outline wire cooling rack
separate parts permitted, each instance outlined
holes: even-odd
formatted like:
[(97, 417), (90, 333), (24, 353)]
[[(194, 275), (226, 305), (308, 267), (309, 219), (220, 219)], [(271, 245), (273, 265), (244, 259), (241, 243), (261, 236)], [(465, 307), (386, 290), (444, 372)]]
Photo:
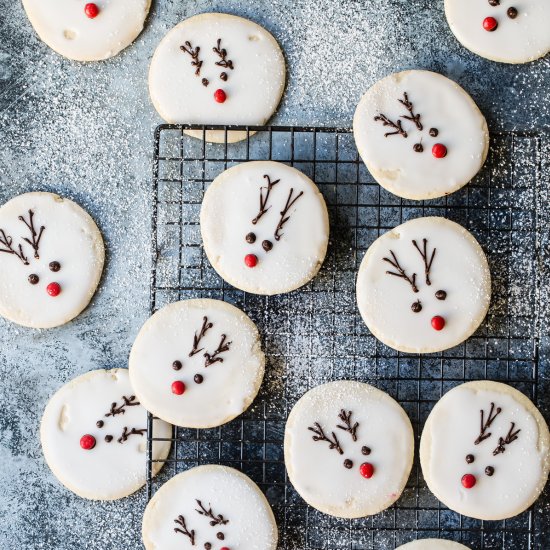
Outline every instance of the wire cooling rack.
[[(351, 379), (368, 382), (388, 392), (402, 404), (412, 420), (417, 440), (429, 411), (445, 391), (465, 381), (485, 378), (507, 382), (525, 393), (547, 412), (546, 404), (541, 400), (539, 348), (542, 267), (540, 218), (542, 165), (547, 138), (537, 133), (506, 133), (491, 135), (491, 150), (484, 168), (469, 185), (447, 197), (423, 202), (400, 199), (379, 187), (359, 158), (350, 129), (279, 127), (238, 128), (247, 132), (247, 140), (234, 144), (207, 144), (204, 132), (215, 127), (162, 125), (156, 129), (153, 192), (153, 269), (151, 287), (151, 313), (173, 301), (198, 297), (220, 298), (242, 308), (258, 325), (268, 360), (265, 379), (258, 398), (244, 415), (219, 428), (204, 430), (174, 429), (173, 450), (161, 475), (151, 479), (151, 453), (148, 460), (148, 497), (170, 476), (202, 463), (219, 463), (238, 468), (259, 484), (273, 507), (280, 530), (280, 549), (392, 549), (415, 538), (434, 537), (456, 540), (476, 549), (550, 549), (547, 492), (530, 511), (508, 521), (486, 522), (463, 517), (445, 508), (426, 488), (417, 459), (405, 491), (395, 505), (378, 515), (358, 520), (344, 520), (328, 517), (305, 504), (287, 479), (283, 458), (284, 423), (292, 406), (305, 391), (330, 380)], [(445, 216), (465, 226), (475, 235), (488, 255), (493, 279), (493, 302), (484, 324), (467, 342), (446, 352), (421, 356), (396, 352), (374, 339), (356, 311), (355, 276), (366, 249), (380, 235), (406, 220), (427, 215)], [(331, 237), (327, 258), (318, 276), (305, 287), (286, 295), (269, 297), (246, 294), (225, 283), (212, 268), (203, 251), (198, 221), (203, 193), (213, 179), (225, 169), (240, 162), (268, 159), (289, 163), (313, 178), (323, 193), (330, 211)], [(186, 136), (185, 129), (202, 130), (203, 140)], [(154, 436), (150, 417), (148, 438), (150, 452)]]

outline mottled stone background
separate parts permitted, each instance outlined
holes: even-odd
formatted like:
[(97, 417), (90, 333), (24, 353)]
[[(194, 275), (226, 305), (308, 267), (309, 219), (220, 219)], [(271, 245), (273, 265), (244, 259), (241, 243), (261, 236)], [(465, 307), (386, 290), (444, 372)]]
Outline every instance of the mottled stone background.
[[(125, 367), (130, 347), (139, 327), (148, 315), (150, 259), (150, 190), (153, 129), (160, 121), (148, 98), (146, 75), (155, 46), (167, 30), (186, 17), (205, 11), (223, 11), (251, 18), (271, 30), (286, 52), (289, 72), (287, 90), (274, 123), (350, 127), (355, 106), (364, 90), (387, 73), (406, 68), (429, 68), (454, 78), (470, 92), (484, 113), (492, 130), (550, 128), (550, 58), (523, 66), (506, 66), (479, 59), (458, 44), (445, 23), (442, 0), (230, 0), (224, 1), (156, 0), (145, 29), (134, 45), (115, 58), (102, 63), (80, 64), (61, 58), (37, 39), (18, 0), (0, 0), (0, 203), (26, 190), (49, 190), (74, 198), (93, 215), (104, 235), (108, 251), (107, 266), (99, 292), (88, 309), (69, 325), (49, 331), (27, 330), (0, 319), (0, 549), (140, 549), (140, 525), (145, 500), (143, 492), (115, 503), (91, 504), (62, 489), (43, 462), (38, 436), (39, 419), (48, 397), (67, 380), (96, 367)], [(544, 343), (541, 370), (545, 381), (548, 377)], [(548, 217), (541, 243), (547, 245)]]

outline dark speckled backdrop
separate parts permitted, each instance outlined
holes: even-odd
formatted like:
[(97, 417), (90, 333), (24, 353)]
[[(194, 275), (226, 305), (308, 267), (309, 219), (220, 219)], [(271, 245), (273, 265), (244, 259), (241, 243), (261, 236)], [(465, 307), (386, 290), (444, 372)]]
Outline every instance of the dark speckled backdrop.
[[(94, 216), (107, 241), (108, 261), (101, 287), (89, 310), (62, 328), (42, 332), (24, 329), (0, 320), (0, 549), (87, 549), (116, 550), (140, 548), (140, 524), (145, 500), (143, 492), (118, 502), (93, 504), (75, 497), (60, 486), (43, 463), (38, 436), (39, 421), (47, 398), (64, 382), (95, 367), (125, 367), (130, 347), (139, 327), (148, 315), (150, 258), (150, 184), (153, 129), (160, 121), (149, 101), (146, 83), (147, 68), (155, 46), (168, 29), (186, 17), (203, 11), (224, 11), (248, 17), (267, 27), (280, 42), (287, 55), (289, 72), (288, 87), (275, 123), (286, 124), (350, 126), (355, 105), (364, 91), (379, 78), (398, 69), (427, 67), (457, 80), (472, 95), (484, 113), (492, 130), (550, 129), (550, 58), (523, 66), (506, 66), (479, 59), (459, 45), (446, 26), (442, 0), (299, 0), (155, 1), (146, 29), (133, 46), (115, 58), (103, 63), (79, 64), (61, 58), (37, 39), (18, 0), (0, 0), (0, 202), (27, 190), (50, 190), (74, 198)], [(542, 341), (540, 396), (548, 395), (548, 341)], [(543, 262), (548, 267), (548, 209), (541, 210)], [(548, 281), (541, 292), (541, 332), (548, 334)], [(548, 177), (538, 194), (547, 206)], [(548, 150), (544, 151), (543, 169), (548, 176)]]

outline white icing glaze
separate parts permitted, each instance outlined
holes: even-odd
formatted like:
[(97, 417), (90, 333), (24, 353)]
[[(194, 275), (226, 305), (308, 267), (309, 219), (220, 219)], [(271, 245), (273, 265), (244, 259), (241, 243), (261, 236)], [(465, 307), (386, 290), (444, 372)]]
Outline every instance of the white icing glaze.
[[(205, 194), (201, 211), (201, 231), (207, 256), (218, 273), (233, 286), (251, 293), (272, 295), (291, 291), (305, 284), (316, 275), (324, 259), (328, 243), (329, 227), (328, 216), (324, 199), (313, 182), (298, 170), (277, 162), (261, 161), (246, 163), (230, 168), (215, 179)], [(267, 206), (269, 210), (254, 225), (252, 221), (260, 211), (260, 193), (266, 194), (266, 180), (263, 175), (268, 175), (272, 181), (281, 180), (271, 190)], [(303, 191), (303, 194), (288, 211), (289, 218), (280, 232), (280, 241), (275, 240), (275, 233), (291, 189), (293, 189), (293, 199)], [(257, 267), (249, 268), (243, 260), (247, 254), (255, 254), (258, 259)], [(274, 247), (267, 253), (261, 245), (264, 240), (269, 240)], [(256, 235), (255, 244), (249, 244), (245, 238), (250, 231)]]
[[(471, 98), (458, 84), (439, 74), (427, 71), (413, 70), (392, 74), (379, 81), (364, 94), (356, 110), (353, 123), (354, 135), (359, 152), (371, 173), (384, 188), (401, 197), (420, 200), (447, 195), (459, 189), (473, 178), (484, 163), (488, 149), (488, 132), (485, 119)], [(409, 112), (398, 100), (404, 98), (404, 92), (413, 106), (415, 115), (419, 113), (423, 131), (418, 130), (415, 123), (401, 117), (409, 116)], [(408, 138), (397, 135), (383, 136), (395, 130), (374, 118), (382, 114), (395, 123), (400, 121)], [(434, 158), (431, 148), (437, 143), (446, 145), (448, 152), (445, 158)], [(423, 152), (415, 152), (412, 146), (422, 142)], [(437, 137), (430, 136), (429, 131), (432, 127), (439, 131)]]
[(70, 59), (81, 61), (91, 61), (107, 59), (115, 55), (132, 43), (141, 31), (150, 8), (151, 0), (98, 0), (94, 2), (100, 10), (98, 15), (92, 19), (85, 14), (86, 0), (23, 0), (23, 4), (30, 21), (40, 38), (56, 52)]
[[(521, 513), (536, 499), (544, 487), (548, 473), (549, 449), (549, 434), (545, 421), (530, 401), (516, 390), (504, 384), (492, 382), (474, 382), (459, 386), (448, 392), (436, 405), (430, 415), (422, 435), (421, 450), (422, 469), (430, 490), (449, 508), (467, 516), (489, 520), (501, 520)], [(487, 420), (492, 404), (502, 409), (485, 433), (492, 435), (477, 445), (473, 444), (480, 433), (480, 411), (485, 410), (483, 419)], [(505, 439), (513, 422), (520, 431), (516, 440), (505, 446), (505, 451), (494, 456), (493, 452), (498, 446), (500, 436)], [(467, 489), (462, 486), (461, 479), (464, 474), (473, 474), (477, 481), (473, 488)], [(494, 474), (488, 477), (484, 471), (487, 466), (494, 467)], [(475, 461), (468, 465), (465, 458), (469, 454), (474, 455)]]
[[(541, 57), (550, 51), (550, 2), (546, 0), (501, 0), (500, 5), (492, 7), (487, 0), (445, 0), (445, 10), (448, 22), (452, 31), (458, 40), (468, 49), (481, 56), (494, 61), (509, 63), (525, 63)], [(498, 23), (497, 29), (492, 32), (486, 31), (483, 27), (483, 22), (486, 17), (494, 17)], [(517, 8), (518, 14), (515, 19), (508, 18), (507, 10), (512, 7)]]
[(468, 547), (456, 542), (442, 539), (420, 539), (408, 543), (397, 548), (397, 550), (469, 550)]
[[(143, 520), (143, 539), (146, 550), (177, 550), (203, 548), (205, 543), (210, 542), (214, 550), (226, 547), (232, 550), (274, 550), (277, 546), (277, 529), (274, 516), (266, 499), (255, 483), (243, 474), (231, 468), (220, 466), (209, 465), (193, 468), (174, 477), (159, 489), (147, 506)], [(198, 513), (198, 499), (207, 510), (211, 507), (214, 516), (222, 515), (227, 524), (211, 526), (209, 518)], [(194, 546), (189, 537), (173, 530), (182, 527), (173, 521), (179, 517), (183, 516), (188, 532), (194, 531)], [(225, 539), (219, 540), (216, 536), (218, 532), (223, 533)]]
[[(489, 267), (484, 253), (474, 237), (463, 227), (445, 218), (427, 217), (409, 221), (384, 234), (371, 245), (362, 261), (357, 280), (357, 297), (359, 310), (370, 331), (385, 344), (399, 351), (418, 353), (427, 353), (445, 350), (459, 344), (473, 334), (485, 317), (490, 302), (491, 286)], [(416, 272), (417, 294), (405, 279), (389, 275), (386, 271), (397, 271), (382, 258), (392, 259), (390, 250), (394, 252), (400, 265), (410, 278)], [(424, 262), (421, 255), (413, 245), (413, 239), (423, 250), (423, 238), (427, 238), (427, 250), (430, 257), (435, 247), (436, 251), (430, 270), (430, 287), (426, 284)], [(431, 320), (435, 315), (445, 318), (445, 327), (439, 332), (432, 327)], [(447, 293), (446, 300), (439, 300), (434, 295), (440, 289)], [(411, 307), (419, 299), (423, 309), (416, 314)]]
[[(122, 396), (130, 398), (134, 395), (126, 369), (92, 371), (76, 378), (56, 392), (45, 408), (40, 430), (41, 443), (46, 461), (55, 476), (69, 489), (83, 498), (102, 500), (111, 500), (121, 498), (134, 492), (144, 485), (146, 476), (146, 435), (131, 435), (122, 443), (117, 442), (125, 428), (147, 429), (147, 411), (140, 405), (123, 407), (125, 412), (107, 417), (114, 402), (118, 408), (124, 403)], [(168, 456), (171, 441), (154, 442), (153, 449), (153, 458), (162, 460)], [(171, 426), (160, 420), (155, 420), (154, 433), (157, 438), (171, 438)], [(85, 451), (80, 445), (81, 436), (91, 434), (96, 440), (95, 448)], [(154, 474), (162, 467), (162, 463), (153, 463)], [(113, 435), (113, 440), (109, 443), (104, 440), (106, 435)], [(95, 423), (100, 420), (105, 423), (101, 429)]]
[[(273, 36), (260, 26), (246, 19), (226, 14), (212, 13), (197, 15), (184, 21), (171, 30), (158, 45), (151, 63), (149, 75), (149, 88), (152, 102), (162, 118), (171, 123), (238, 125), (260, 125), (265, 123), (276, 110), (283, 92), (285, 83), (285, 61), (281, 50)], [(200, 47), (199, 58), (203, 63), (198, 76), (190, 55), (179, 48), (188, 41), (194, 49)], [(221, 38), (221, 47), (227, 51), (227, 60), (232, 60), (234, 69), (226, 69), (215, 64), (221, 60), (213, 50), (217, 42)], [(224, 103), (217, 103), (214, 99), (214, 92), (222, 88), (228, 97)], [(219, 77), (222, 71), (229, 75), (226, 82)], [(208, 79), (208, 86), (203, 85), (202, 78)]]
[[(4, 230), (6, 237), (12, 237), (12, 247), (17, 250), (20, 243), (29, 265), (25, 265), (15, 254), (0, 253), (0, 315), (21, 325), (38, 328), (48, 328), (60, 325), (77, 316), (89, 303), (98, 285), (104, 262), (104, 248), (101, 235), (95, 223), (86, 212), (73, 202), (50, 193), (27, 193), (14, 198), (0, 208), (0, 229)], [(33, 247), (22, 239), (27, 238), (32, 241), (31, 232), (18, 216), (23, 216), (29, 223), (29, 210), (32, 210), (35, 230), (38, 235), (41, 227), (45, 228), (39, 241), (38, 249), (39, 259), (35, 258)], [(50, 282), (57, 282), (61, 287), (61, 293), (53, 298), (45, 291)], [(61, 268), (58, 272), (53, 272), (48, 268), (51, 261), (59, 261)], [(32, 273), (39, 276), (38, 284), (30, 284), (28, 278)], [(6, 249), (6, 245), (0, 245), (1, 249)]]
[[(285, 461), (291, 482), (305, 501), (322, 512), (339, 517), (354, 518), (375, 514), (388, 507), (399, 498), (409, 476), (412, 465), (414, 444), (412, 426), (404, 410), (387, 394), (367, 384), (351, 381), (330, 382), (310, 390), (297, 403), (289, 416), (285, 432)], [(342, 449), (343, 455), (332, 449), (326, 441), (313, 441), (314, 433), (307, 429), (319, 423), (326, 435), (335, 433)], [(352, 412), (351, 423), (359, 423), (356, 433), (358, 440), (354, 442), (351, 433), (336, 427), (344, 424), (338, 417), (342, 409)], [(369, 479), (362, 477), (359, 471), (360, 465), (367, 462), (375, 467), (374, 475)], [(345, 468), (343, 464), (347, 458), (354, 463), (351, 469)], [(368, 456), (363, 455), (361, 450), (364, 445), (372, 450)]]
[[(254, 324), (242, 311), (231, 305), (217, 300), (204, 299), (177, 302), (164, 307), (153, 315), (142, 327), (131, 350), (129, 365), (132, 384), (136, 394), (147, 409), (167, 421), (180, 426), (198, 428), (214, 427), (229, 421), (246, 410), (256, 396), (263, 378), (265, 358), (261, 350), (258, 331)], [(227, 335), (225, 343), (230, 342), (229, 349), (219, 355), (223, 362), (217, 362), (205, 367), (204, 353), (213, 354), (219, 345), (223, 334)], [(204, 350), (191, 356), (195, 334), (200, 334), (205, 315), (212, 326), (200, 341), (200, 347)], [(172, 393), (171, 386), (174, 381), (182, 381), (186, 387), (185, 393), (178, 395)], [(177, 371), (171, 367), (175, 360), (182, 362), (182, 368)], [(205, 377), (201, 384), (195, 383), (194, 378), (197, 373)]]

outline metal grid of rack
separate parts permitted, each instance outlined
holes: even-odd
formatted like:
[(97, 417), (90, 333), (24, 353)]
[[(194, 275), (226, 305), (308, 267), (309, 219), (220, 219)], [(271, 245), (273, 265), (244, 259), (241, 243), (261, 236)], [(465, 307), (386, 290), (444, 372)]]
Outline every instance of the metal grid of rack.
[[(408, 201), (390, 194), (376, 183), (358, 156), (350, 129), (279, 127), (242, 127), (248, 138), (238, 143), (211, 144), (204, 141), (204, 132), (215, 127), (162, 125), (156, 129), (153, 192), (153, 270), (151, 284), (151, 313), (173, 301), (197, 297), (221, 298), (241, 308), (258, 324), (268, 361), (265, 380), (258, 397), (246, 414), (219, 428), (206, 430), (174, 429), (173, 449), (167, 465), (157, 478), (151, 479), (151, 456), (148, 461), (148, 497), (168, 478), (197, 464), (218, 463), (237, 467), (259, 484), (273, 507), (279, 525), (281, 549), (392, 549), (415, 538), (438, 537), (459, 541), (475, 549), (539, 549), (550, 534), (550, 526), (542, 520), (542, 504), (550, 502), (546, 493), (535, 507), (514, 519), (498, 522), (484, 522), (463, 517), (445, 508), (426, 488), (417, 460), (405, 491), (395, 505), (381, 514), (359, 520), (332, 519), (305, 505), (287, 479), (283, 458), (284, 423), (293, 404), (306, 390), (332, 379), (353, 379), (368, 382), (390, 393), (401, 403), (411, 418), (417, 438), (431, 408), (444, 392), (463, 381), (488, 378), (509, 383), (539, 403), (539, 296), (541, 279), (538, 181), (540, 177), (544, 136), (534, 133), (504, 133), (492, 135), (489, 157), (483, 169), (469, 185), (447, 197), (426, 201)], [(446, 352), (421, 356), (396, 352), (377, 341), (362, 322), (355, 304), (355, 276), (365, 251), (380, 234), (409, 219), (426, 215), (442, 215), (463, 225), (475, 235), (488, 255), (493, 279), (493, 299), (489, 314), (479, 330), (467, 342)], [(312, 177), (324, 194), (330, 213), (331, 237), (328, 255), (319, 275), (309, 284), (290, 294), (270, 297), (250, 295), (229, 286), (215, 273), (202, 250), (199, 217), (202, 196), (209, 183), (225, 169), (240, 162), (269, 159), (288, 163)], [(191, 128), (203, 131), (203, 139), (190, 138), (184, 131)], [(150, 449), (155, 436), (150, 417), (148, 438)]]

